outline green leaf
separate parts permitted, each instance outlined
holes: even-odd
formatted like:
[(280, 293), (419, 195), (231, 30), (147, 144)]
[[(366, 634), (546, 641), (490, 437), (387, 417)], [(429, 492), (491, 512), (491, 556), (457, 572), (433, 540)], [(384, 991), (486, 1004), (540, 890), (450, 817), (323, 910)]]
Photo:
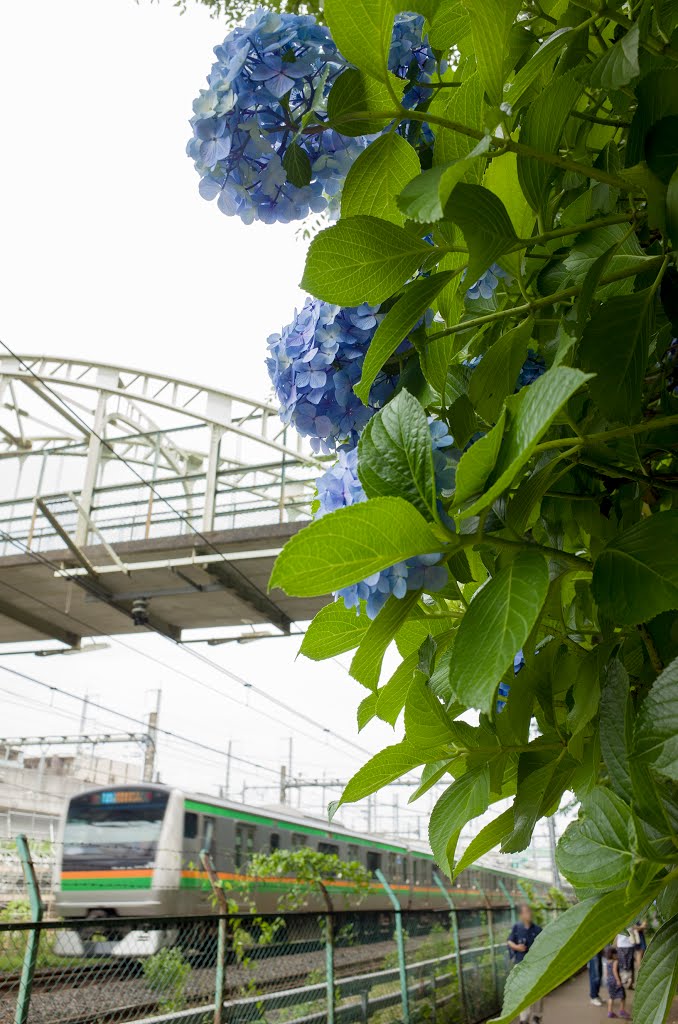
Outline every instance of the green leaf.
[(557, 862), (562, 873), (575, 887), (582, 888), (589, 887), (606, 889), (626, 883), (630, 875), (633, 857), (629, 848), (628, 832), (630, 820), (630, 811), (628, 806), (610, 790), (598, 786), (582, 802), (579, 819), (569, 825), (560, 840), (557, 849)]
[(678, 69), (663, 67), (655, 70), (644, 76), (635, 88), (638, 104), (636, 112), (633, 117), (627, 146), (626, 163), (631, 166), (643, 160), (645, 154), (644, 145), (646, 136), (651, 126), (663, 118), (672, 115), (678, 115)]
[[(535, 825), (542, 812), (545, 791), (552, 781), (556, 767), (556, 761), (553, 759), (539, 767), (534, 767), (520, 779), (512, 808), (514, 825), (511, 834), (504, 839), (501, 847), (502, 853), (512, 853), (519, 852), (527, 848), (531, 841)], [(531, 758), (531, 754), (521, 754), (519, 764), (526, 758)]]
[(546, 492), (564, 475), (570, 472), (571, 467), (564, 453), (561, 453), (522, 481), (508, 504), (507, 515), (507, 522), (517, 535), (522, 535), (526, 530), (534, 508), (541, 500)]
[(678, 527), (678, 510), (667, 510), (643, 519), (609, 543), (598, 557), (594, 566), (592, 584), (593, 595), (602, 612), (623, 625), (633, 625), (650, 620), (662, 612), (678, 608), (678, 546), (676, 542)]
[(376, 715), (376, 707), (378, 700), (378, 692), (374, 691), (361, 701), (358, 707), (357, 716), (358, 731), (360, 732)]
[(470, 256), (467, 277), (469, 283), (475, 282), (492, 264), (517, 243), (517, 237), (508, 214), (501, 200), (484, 186), (460, 182), (453, 190), (445, 208), (445, 216), (460, 226), (464, 235)]
[(596, 309), (584, 330), (581, 342), (582, 365), (596, 375), (589, 383), (589, 389), (597, 405), (610, 420), (627, 423), (635, 422), (639, 416), (644, 373), (648, 356), (649, 335), (653, 320), (654, 293), (651, 288), (628, 295), (615, 296)]
[(660, 774), (678, 782), (678, 657), (662, 671), (653, 684), (647, 696), (640, 707), (635, 725), (632, 760), (648, 766)]
[(623, 37), (598, 58), (589, 73), (589, 85), (593, 88), (607, 91), (617, 89), (627, 85), (640, 75), (640, 70), (638, 59), (640, 36), (640, 26), (637, 22)]
[(357, 216), (343, 220), (319, 233), (310, 244), (301, 287), (325, 301), (344, 306), (357, 306), (365, 302), (375, 305), (392, 296), (420, 267), (424, 260), (435, 252), (428, 244), (399, 226), (378, 218), (366, 216)]
[(577, 369), (561, 366), (553, 367), (529, 387), (523, 389), (506, 403), (511, 413), (510, 425), (504, 437), (495, 469), (489, 487), (479, 499), (460, 513), (461, 519), (473, 515), (490, 505), (512, 482), (518, 472), (530, 459), (541, 438), (548, 429), (561, 408), (589, 377)]
[(377, 704), (377, 716), (384, 721), (394, 726), (405, 705), (407, 694), (412, 683), (414, 673), (418, 664), (418, 650), (407, 655), (384, 686), (380, 688)]
[(420, 166), (416, 150), (397, 133), (389, 132), (379, 137), (364, 150), (350, 168), (342, 190), (341, 203), (341, 214), (344, 218), (359, 215), (370, 215), (401, 225), (405, 222), (395, 199), (413, 178), (420, 174)]
[(618, 889), (608, 893), (591, 897), (576, 904), (554, 921), (537, 937), (527, 957), (510, 972), (506, 981), (502, 1012), (491, 1024), (509, 1024), (520, 1011), (568, 980), (609, 942), (610, 937), (626, 926), (647, 906), (655, 890), (629, 898)]
[(358, 474), (368, 498), (389, 495), (404, 497), (427, 518), (436, 518), (436, 487), (430, 430), (425, 412), (419, 402), (404, 389), (390, 401), (365, 427), (359, 443)]
[(499, 681), (512, 663), (516, 652), (523, 647), (540, 613), (548, 591), (549, 577), (546, 562), (539, 553), (521, 550), (512, 563), (501, 569), (475, 596), (461, 621), (455, 642), (451, 668), (450, 683), (456, 696), (467, 705), (491, 714)]
[[(542, 152), (557, 152), (562, 134), (571, 112), (583, 90), (583, 84), (572, 72), (552, 80), (528, 108), (521, 131), (521, 143)], [(549, 186), (556, 172), (551, 165), (531, 157), (519, 156), (517, 161), (518, 175), (523, 193), (534, 210), (540, 212), (548, 195)]]
[(534, 322), (531, 316), (516, 327), (501, 335), (483, 356), (480, 362), (473, 372), (469, 386), (469, 397), (477, 411), (488, 423), (493, 423), (497, 420), (505, 398), (513, 393), (520, 370), (526, 358)]
[(348, 782), (336, 807), (344, 804), (358, 801), (405, 775), (409, 771), (422, 764), (422, 757), (404, 740), (403, 742), (386, 747), (369, 760)]
[(678, 957), (676, 953), (678, 946), (678, 914), (659, 928), (652, 938), (642, 961), (637, 980), (633, 1009), (635, 1018), (645, 1024), (662, 1024), (666, 1021), (678, 987)]
[(417, 510), (399, 497), (377, 498), (338, 510), (312, 522), (289, 540), (276, 560), (268, 588), (278, 587), (293, 596), (321, 596), (357, 582), (414, 555), (439, 552), (444, 546)]
[[(535, 215), (524, 195), (519, 183), (516, 153), (507, 152), (493, 158), (484, 174), (483, 184), (501, 200), (508, 213), (518, 238), (529, 238), (533, 230)], [(516, 278), (522, 273), (521, 254), (518, 250), (502, 255), (497, 262)]]
[(373, 383), (384, 363), (388, 360), (427, 311), (441, 290), (455, 277), (455, 273), (450, 271), (418, 278), (406, 286), (401, 296), (388, 311), (379, 325), (370, 344), (363, 364), (361, 378), (354, 387), (354, 392), (365, 404), (369, 404), (369, 393)]
[(401, 625), (407, 618), (419, 598), (419, 591), (407, 591), (403, 598), (399, 599), (391, 595), (376, 617), (372, 622), (352, 660), (350, 668), (350, 675), (363, 685), (374, 691), (378, 686), (383, 658), (388, 647)]
[(668, 238), (672, 241), (674, 248), (678, 243), (678, 168), (671, 177), (666, 194), (666, 217)]
[(463, 453), (457, 467), (455, 482), (455, 503), (462, 504), (475, 495), (481, 492), (496, 463), (504, 433), (505, 415), (505, 410), (500, 416), (495, 426)]
[(310, 183), (312, 176), (312, 167), (310, 158), (304, 149), (296, 143), (291, 143), (287, 148), (283, 157), (282, 163), (289, 182), (296, 187), (302, 188)]
[(516, 74), (508, 90), (504, 95), (506, 101), (514, 114), (519, 109), (520, 101), (528, 89), (542, 72), (552, 68), (568, 41), (567, 36), (573, 31), (569, 26), (558, 29), (545, 39), (538, 49)]
[(637, 185), (645, 194), (647, 201), (648, 226), (652, 229), (660, 231), (665, 236), (667, 229), (666, 223), (667, 217), (667, 190), (664, 184), (650, 169), (644, 160), (623, 171), (623, 177)]
[(355, 648), (360, 644), (371, 622), (365, 614), (356, 615), (356, 609), (347, 609), (342, 602), (335, 602), (327, 605), (319, 611), (305, 633), (299, 652), (311, 660), (317, 661), (337, 656)]
[(351, 0), (350, 4), (342, 0), (324, 0), (324, 15), (333, 40), (343, 57), (362, 71), (384, 81), (387, 74), (387, 64), (393, 26), (394, 8), (391, 0)]
[(678, 115), (673, 115), (663, 118), (653, 125), (645, 140), (645, 150), (647, 162), (651, 170), (664, 184), (668, 184), (678, 165)]
[(605, 683), (602, 689), (600, 711), (600, 739), (602, 755), (609, 774), (610, 783), (615, 793), (628, 804), (632, 798), (632, 789), (628, 763), (628, 753), (631, 737), (631, 718), (629, 684), (627, 673), (620, 661), (616, 658), (608, 666)]
[(677, 0), (655, 0), (655, 13), (659, 27), (669, 40), (678, 27), (678, 4)]
[[(338, 76), (331, 88), (328, 98), (328, 116), (333, 128), (341, 134), (352, 137), (375, 134), (382, 131), (389, 121), (398, 116), (396, 105), (387, 86), (357, 69), (349, 68)], [(391, 76), (391, 88), (397, 97), (401, 97), (404, 86), (403, 81)], [(357, 114), (369, 115), (357, 119)]]
[(474, 865), (486, 854), (499, 845), (506, 835), (513, 830), (513, 808), (509, 807), (480, 831), (469, 844), (460, 859), (454, 867), (453, 880), (465, 869)]
[(430, 223), (441, 219), (453, 188), (466, 174), (476, 160), (487, 153), (490, 145), (489, 136), (481, 140), (470, 152), (467, 157), (461, 158), (454, 163), (434, 166), (426, 170), (408, 184), (398, 198), (398, 207), (408, 218), (419, 223)]
[[(476, 73), (469, 76), (457, 87), (437, 90), (428, 108), (431, 114), (453, 123), (474, 127), (482, 123), (483, 99), (483, 86), (480, 76)], [(476, 145), (475, 139), (446, 127), (431, 125), (435, 138), (435, 145), (433, 157), (434, 165), (446, 166), (455, 161), (466, 158)]]
[(429, 44), (433, 49), (448, 52), (454, 45), (458, 45), (470, 34), (471, 28), (469, 17), (463, 6), (462, 0), (440, 0), (434, 12), (430, 22), (428, 34)]
[(512, 28), (521, 5), (520, 0), (463, 0), (470, 17), (474, 52), (479, 72), (490, 104), (498, 106), (504, 101), (504, 93), (503, 89), (508, 70), (509, 40)]
[(468, 821), (484, 813), (489, 806), (490, 792), (489, 769), (487, 765), (482, 765), (467, 772), (451, 784), (437, 801), (431, 815), (429, 826), (429, 840), (436, 862), (448, 876), (452, 875), (454, 856), (459, 835), (462, 828)]
[(434, 757), (452, 741), (454, 734), (450, 727), (450, 720), (437, 697), (435, 697), (423, 676), (419, 675), (412, 683), (407, 694), (404, 719), (406, 740), (423, 755), (422, 760), (429, 760)]
[[(652, 256), (647, 256), (641, 248), (635, 234), (629, 235), (628, 225), (616, 224), (588, 231), (578, 236), (575, 244), (563, 261), (563, 267), (568, 271), (567, 284), (579, 285), (583, 282), (597, 260), (602, 256), (612, 250), (609, 260), (604, 271), (606, 275), (636, 269), (639, 274), (645, 270), (648, 260), (652, 260)], [(614, 282), (601, 289), (600, 297), (609, 297), (619, 290), (620, 286), (632, 290), (634, 281), (630, 277), (627, 281)]]

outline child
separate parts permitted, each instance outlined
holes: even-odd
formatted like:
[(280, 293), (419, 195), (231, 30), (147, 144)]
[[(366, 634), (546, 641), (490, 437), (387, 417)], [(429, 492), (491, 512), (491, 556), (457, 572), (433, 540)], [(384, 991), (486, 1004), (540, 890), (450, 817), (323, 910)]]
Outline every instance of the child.
[[(606, 979), (608, 991), (608, 1018), (617, 1018), (630, 1019), (630, 1015), (625, 1011), (625, 990), (621, 982), (619, 971), (618, 953), (615, 947), (607, 946), (604, 951), (604, 955), (606, 963)], [(615, 1001), (619, 1001), (620, 1009), (618, 1014), (614, 1012)]]

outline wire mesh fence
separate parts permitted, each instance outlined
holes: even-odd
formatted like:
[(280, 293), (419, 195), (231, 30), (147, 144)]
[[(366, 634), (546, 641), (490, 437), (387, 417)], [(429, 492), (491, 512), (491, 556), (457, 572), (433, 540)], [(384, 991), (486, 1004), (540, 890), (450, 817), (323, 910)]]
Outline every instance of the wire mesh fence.
[[(498, 1009), (508, 966), (505, 947), (509, 909), (489, 911), (388, 911), (327, 914), (227, 915), (143, 919), (107, 918), (62, 922), (0, 922), (0, 1024), (111, 1024), (135, 1021), (145, 1024), (264, 1024), (347, 1024), (352, 1021), (374, 1024), (431, 1022), (435, 1024), (469, 1024), (489, 1018)], [(32, 977), (25, 972), (30, 935), (37, 934), (37, 956)]]

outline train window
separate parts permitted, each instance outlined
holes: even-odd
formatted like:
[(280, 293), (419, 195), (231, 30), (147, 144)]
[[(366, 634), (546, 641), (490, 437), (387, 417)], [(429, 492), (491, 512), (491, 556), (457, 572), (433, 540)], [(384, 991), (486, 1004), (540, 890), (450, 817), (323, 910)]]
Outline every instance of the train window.
[(349, 844), (347, 848), (347, 860), (360, 862), (360, 850), (358, 846), (354, 844)]
[(414, 856), (412, 859), (412, 881), (415, 886), (418, 880), (418, 861)]
[(269, 843), (269, 847), (271, 852), (272, 852), (280, 848), (280, 837), (278, 833), (271, 833)]
[(255, 829), (251, 826), (237, 824), (235, 831), (234, 859), (236, 868), (246, 867), (254, 850)]
[(339, 847), (337, 845), (325, 842), (318, 842), (318, 852), (322, 854), (333, 855), (338, 855), (339, 851)]
[(211, 853), (213, 852), (215, 833), (215, 818), (211, 816), (204, 816), (202, 824), (202, 839), (201, 843), (202, 849), (206, 850)]
[(367, 869), (372, 875), (376, 874), (376, 871), (381, 868), (381, 854), (373, 851), (367, 851)]
[(198, 834), (198, 815), (193, 812), (184, 812), (184, 819), (183, 836), (187, 839), (195, 839)]
[(294, 849), (307, 846), (307, 836), (304, 834), (296, 833), (292, 833), (292, 848)]

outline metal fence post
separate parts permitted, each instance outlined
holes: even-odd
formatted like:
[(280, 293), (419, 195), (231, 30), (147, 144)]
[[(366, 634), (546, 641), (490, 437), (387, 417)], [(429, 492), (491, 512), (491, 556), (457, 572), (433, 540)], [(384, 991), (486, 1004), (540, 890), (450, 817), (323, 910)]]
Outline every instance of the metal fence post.
[(458, 977), (460, 1001), (464, 1020), (468, 1020), (467, 1006), (459, 934), (457, 912), (454, 902), (449, 892), (436, 872), (434, 872), (434, 878), (444, 897), (450, 908), (450, 916), (452, 928), (454, 947)]
[(410, 1024), (409, 999), (402, 920), (402, 912), (400, 904), (394, 892), (387, 881), (381, 869), (377, 869), (375, 874), (388, 896), (394, 908), (395, 913), (396, 939), (398, 956), (402, 1007), (402, 1018), (403, 1024)]
[(26, 835), (21, 834), (16, 837), (16, 844), (28, 892), (32, 920), (36, 926), (28, 932), (23, 962), (15, 1015), (15, 1024), (27, 1024), (33, 981), (39, 951), (40, 931), (39, 925), (42, 920), (44, 909), (36, 874)]
[(515, 915), (516, 905), (515, 907), (515, 902), (510, 892), (507, 888), (504, 882), (499, 877), (498, 882), (499, 886), (507, 900), (511, 911), (512, 915)]
[(200, 854), (201, 863), (210, 883), (214, 895), (218, 905), (220, 914), (217, 926), (218, 931), (217, 954), (215, 981), (215, 991), (214, 1024), (222, 1024), (223, 1007), (225, 991), (228, 920), (229, 907), (226, 895), (221, 885), (210, 854), (207, 849), (201, 849)]
[(326, 935), (325, 940), (326, 962), (327, 1018), (327, 1024), (334, 1024), (335, 1018), (335, 999), (334, 956), (334, 921), (331, 913), (326, 914)]
[(493, 913), (490, 903), (485, 892), (481, 889), (482, 896), (485, 901), (488, 924), (488, 934), (491, 953), (491, 958), (495, 995), (496, 1000), (499, 1001), (499, 989), (498, 968), (496, 958), (496, 950), (494, 926)]

